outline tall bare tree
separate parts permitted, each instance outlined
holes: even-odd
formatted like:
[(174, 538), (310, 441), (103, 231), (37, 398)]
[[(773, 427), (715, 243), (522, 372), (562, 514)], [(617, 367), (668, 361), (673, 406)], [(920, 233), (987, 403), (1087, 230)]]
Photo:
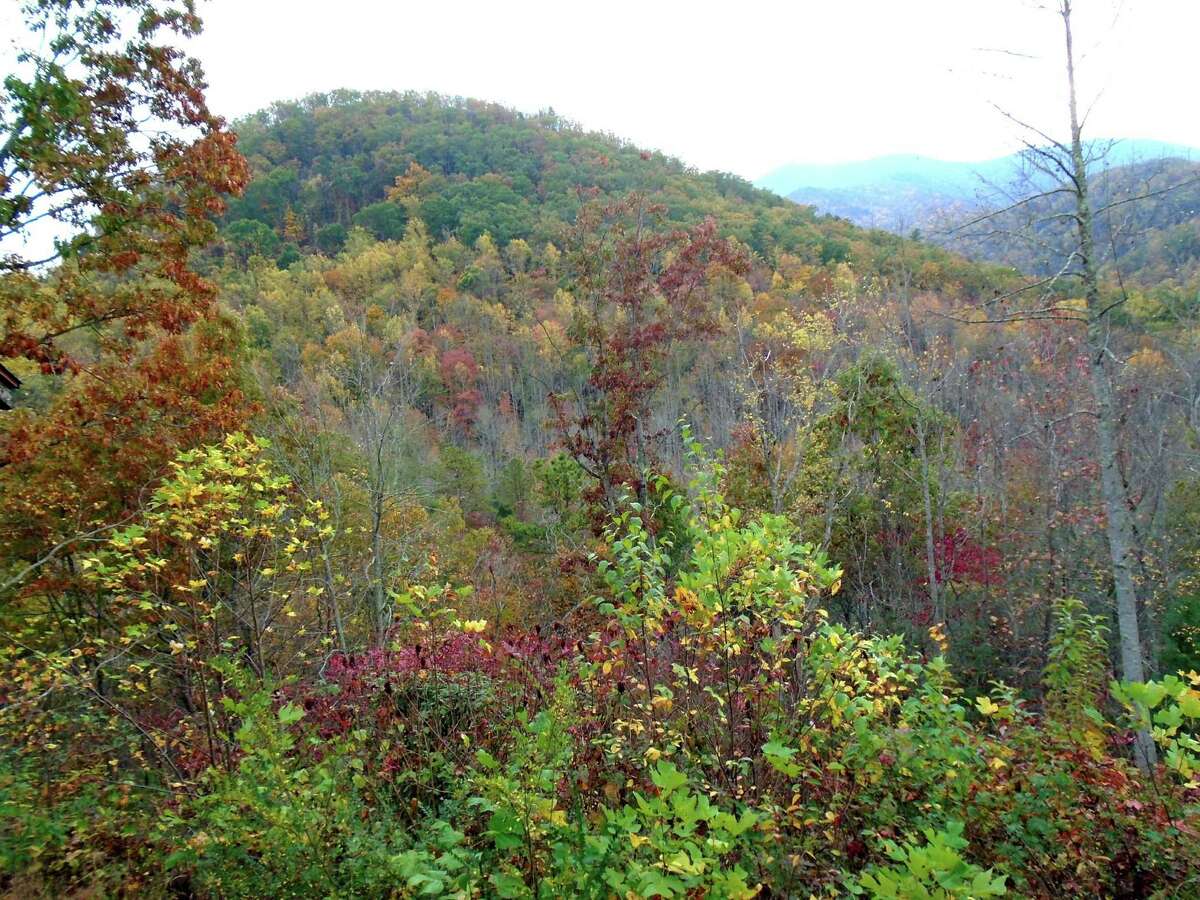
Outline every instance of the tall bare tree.
[[(1102, 222), (1111, 233), (1113, 219), (1131, 204), (1176, 188), (1178, 183), (1163, 187), (1147, 182), (1134, 189), (1106, 193), (1098, 206), (1094, 204), (1091, 176), (1110, 148), (1111, 142), (1091, 143), (1084, 137), (1085, 116), (1080, 115), (1072, 0), (1056, 0), (1053, 11), (1061, 21), (1067, 94), (1068, 137), (1059, 140), (1004, 109), (1000, 112), (1027, 132), (1025, 157), (1034, 191), (1012, 199), (1004, 209), (968, 222), (963, 231), (985, 222), (991, 238), (1016, 239), (1041, 253), (1039, 278), (1017, 290), (987, 302), (987, 322), (1038, 319), (1080, 323), (1086, 337), (1091, 413), (1095, 423), (1095, 449), (1116, 612), (1121, 673), (1128, 681), (1143, 682), (1146, 670), (1139, 618), (1136, 535), (1130, 498), (1120, 456), (1122, 415), (1113, 386), (1122, 361), (1113, 340), (1113, 313), (1124, 301), (1124, 290), (1108, 290), (1101, 279), (1105, 245), (1116, 242), (1112, 234), (1102, 241), (1098, 235)], [(1138, 734), (1136, 760), (1145, 769), (1155, 762), (1155, 749), (1149, 734)], [(1008, 304), (1019, 295), (1037, 294), (1038, 302)], [(1070, 295), (1083, 301), (1071, 303)]]
[[(1086, 331), (1089, 354), (1092, 397), (1095, 406), (1098, 459), (1116, 604), (1122, 673), (1128, 681), (1141, 682), (1146, 678), (1138, 616), (1138, 597), (1134, 577), (1135, 556), (1133, 523), (1118, 454), (1119, 413), (1114, 399), (1113, 370), (1116, 359), (1109, 346), (1112, 303), (1106, 303), (1101, 294), (1095, 232), (1095, 220), (1090, 200), (1087, 164), (1078, 105), (1072, 23), (1072, 0), (1060, 0), (1059, 11), (1063, 25), (1070, 126), (1070, 148), (1058, 146), (1046, 151), (1050, 160), (1064, 172), (1074, 207), (1073, 219), (1077, 235), (1078, 271), (1086, 304)], [(1155, 761), (1155, 749), (1149, 734), (1138, 734), (1138, 763), (1146, 768)], [(1069, 163), (1065, 166), (1053, 150), (1069, 151)]]

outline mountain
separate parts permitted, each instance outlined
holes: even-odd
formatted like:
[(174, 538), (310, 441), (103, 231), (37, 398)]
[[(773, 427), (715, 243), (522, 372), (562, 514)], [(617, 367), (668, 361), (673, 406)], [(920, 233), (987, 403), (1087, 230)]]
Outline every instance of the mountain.
[[(1199, 850), (1183, 738), (1165, 736), (1161, 779), (1143, 784), (1123, 752), (1132, 721), (1080, 714), (1109, 681), (1110, 560), (1089, 390), (1094, 358), (1077, 323), (1036, 318), (983, 328), (962, 313), (1008, 295), (1016, 274), (801, 206), (729, 175), (702, 171), (557, 119), (438, 95), (337, 93), (277, 105), (236, 125), (254, 177), (191, 269), (146, 266), (164, 322), (73, 335), (104, 367), (33, 375), (53, 405), (0, 415), (0, 769), (0, 894), (16, 896), (663, 896), (930, 895), (934, 858), (966, 895), (1165, 896), (1190, 882)], [(1117, 444), (1148, 602), (1163, 616), (1161, 672), (1194, 669), (1200, 483), (1194, 464), (1197, 326), (1181, 320), (1159, 329), (1149, 306), (1129, 303), (1105, 339), (1120, 358), (1110, 396), (1122, 419)], [(70, 262), (39, 281), (21, 272), (0, 283), (44, 320), (107, 289), (128, 309), (128, 276)], [(1176, 723), (1197, 710), (1182, 676), (1111, 693), (1128, 706), (1152, 692)], [(177, 334), (181, 293), (206, 315)], [(155, 206), (134, 227), (168, 221)], [(1124, 300), (1107, 280), (1102, 300)]]
[[(1126, 284), (1160, 291), (1178, 289), (1195, 294), (1190, 282), (1200, 283), (1200, 163), (1174, 158), (1112, 167), (1097, 173), (1090, 179), (1089, 192), (1094, 212), (1098, 261), (1108, 274)], [(1066, 195), (1045, 195), (1019, 207), (1001, 211), (983, 221), (953, 229), (930, 232), (931, 239), (974, 258), (1003, 262), (1035, 275), (1048, 276), (1063, 263), (1061, 248), (1074, 247), (1074, 221), (1070, 217), (1072, 199)], [(954, 226), (956, 218), (943, 212), (943, 222)]]
[[(802, 205), (861, 225), (907, 235), (919, 231), (927, 240), (976, 260), (1009, 266), (1044, 277), (1059, 269), (1065, 255), (1055, 250), (1070, 245), (1069, 197), (1053, 195), (979, 222), (981, 214), (1009, 207), (1014, 199), (1049, 188), (1050, 182), (1018, 154), (979, 162), (949, 162), (918, 156), (897, 155), (846, 164), (784, 166), (757, 182)], [(1114, 281), (1136, 291), (1143, 310), (1169, 318), (1193, 307), (1200, 285), (1200, 150), (1156, 140), (1095, 141), (1090, 151), (1100, 159), (1092, 173), (1093, 208), (1097, 211), (1097, 241), (1102, 269)]]
[[(979, 161), (946, 161), (918, 155), (890, 155), (862, 161), (833, 164), (796, 164), (783, 166), (755, 181), (756, 185), (823, 212), (849, 219), (859, 225), (906, 232), (914, 228), (926, 229), (938, 222), (981, 207), (998, 206), (1003, 191), (1027, 173), (1021, 153)], [(1107, 147), (1102, 164), (1109, 169), (1164, 159), (1199, 160), (1200, 149), (1152, 140), (1093, 141), (1097, 154)]]
[[(434, 239), (453, 237), (470, 247), (485, 233), (502, 245), (519, 238), (537, 247), (556, 240), (589, 195), (618, 196), (633, 190), (653, 194), (671, 224), (689, 227), (711, 216), (726, 233), (769, 259), (785, 252), (816, 266), (847, 261), (864, 273), (876, 272), (897, 254), (898, 240), (889, 233), (861, 229), (845, 219), (823, 215), (725, 172), (699, 172), (662, 153), (645, 151), (613, 136), (588, 132), (550, 112), (528, 115), (487, 102), (417, 93), (338, 91), (280, 103), (236, 123), (240, 146), (255, 175), (244, 196), (231, 202), (224, 231), (228, 244), (245, 258), (251, 253), (292, 257), (308, 248), (336, 252), (353, 226), (363, 227), (381, 241), (403, 235), (408, 215), (416, 213)], [(905, 252), (930, 262), (954, 284), (979, 286), (993, 277), (980, 268), (925, 244), (910, 244)], [(397, 203), (397, 178), (409, 198)]]
[(986, 175), (1000, 174), (1011, 164), (1012, 156), (977, 162), (951, 162), (913, 154), (896, 154), (855, 162), (827, 164), (792, 164), (781, 167), (756, 180), (755, 185), (786, 196), (798, 191), (852, 191), (885, 184), (905, 185), (949, 194), (971, 191), (977, 182), (976, 171)]
[[(381, 552), (403, 574), (418, 570), (425, 540), (448, 572), (487, 598), (495, 621), (546, 618), (577, 607), (589, 531), (637, 480), (645, 459), (676, 477), (686, 468), (681, 418), (728, 461), (727, 492), (741, 508), (784, 511), (802, 540), (821, 543), (846, 572), (833, 612), (848, 621), (926, 634), (930, 556), (961, 562), (957, 576), (987, 612), (952, 622), (961, 647), (973, 647), (1007, 598), (1036, 592), (1057, 563), (1041, 567), (1046, 496), (1089, 525), (1068, 535), (1074, 559), (1104, 559), (1087, 420), (1075, 415), (1088, 391), (1078, 329), (1036, 319), (990, 329), (963, 323), (964, 312), (1018, 287), (1016, 274), (935, 245), (819, 213), (728, 174), (694, 171), (678, 161), (545, 114), (525, 115), (490, 103), (422, 94), (338, 92), (275, 105), (235, 126), (255, 177), (223, 221), (223, 246), (204, 259), (224, 305), (241, 319), (258, 395), (271, 411), (269, 437), (298, 463), (306, 491), (375, 515), (395, 490), (394, 546)], [(1157, 293), (1121, 305), (1113, 346), (1140, 360), (1120, 387), (1129, 415), (1165, 446), (1186, 440), (1181, 414), (1144, 405), (1179, 390), (1167, 353), (1190, 362), (1193, 330)], [(1163, 527), (1149, 513), (1189, 455), (1181, 446), (1166, 464), (1141, 445), (1128, 449), (1140, 472), (1157, 472), (1143, 511), (1148, 529)], [(711, 245), (690, 243), (697, 232), (734, 238), (751, 251), (742, 267), (709, 266)], [(1105, 603), (1104, 582), (1085, 566), (1067, 576), (1071, 590)], [(374, 596), (374, 547), (352, 564), (358, 598)], [(936, 409), (944, 433), (926, 448), (916, 411)], [(1021, 676), (1022, 652), (972, 670)], [(631, 189), (643, 193), (660, 211), (620, 204)], [(1168, 196), (1181, 222), (1191, 214), (1183, 193)], [(1028, 634), (1044, 634), (1044, 614), (1019, 622)], [(1004, 510), (1005, 519), (979, 524), (982, 509)], [(1107, 278), (1102, 291), (1117, 304), (1122, 286)], [(1054, 442), (1028, 441), (1056, 422)], [(932, 551), (926, 516), (939, 509)], [(1005, 256), (982, 237), (975, 252)], [(1061, 446), (1077, 448), (1064, 472)], [(1170, 245), (1182, 255), (1193, 251), (1182, 238)], [(1114, 195), (1099, 179), (1096, 199)], [(1072, 493), (1053, 493), (1070, 476)]]
[[(859, 359), (889, 348), (919, 348), (956, 331), (951, 319), (931, 317), (990, 297), (1012, 285), (1013, 272), (965, 259), (940, 247), (817, 213), (728, 174), (694, 171), (677, 161), (547, 115), (524, 115), (494, 104), (423, 94), (341, 92), (282, 103), (235, 124), (254, 177), (244, 196), (230, 204), (219, 245), (204, 261), (225, 305), (243, 322), (259, 390), (287, 428), (270, 436), (281, 443), (344, 458), (365, 497), (395, 481), (429, 507), (430, 528), (455, 516), (503, 545), (512, 588), (524, 608), (563, 609), (578, 603), (569, 580), (582, 539), (563, 524), (591, 522), (585, 503), (543, 510), (535, 486), (541, 478), (576, 478), (566, 495), (613, 506), (621, 479), (634, 479), (648, 458), (674, 474), (684, 469), (681, 418), (714, 447), (737, 456), (737, 495), (757, 507), (802, 509), (805, 535), (824, 536), (859, 584), (874, 584), (872, 571), (905, 572), (888, 596), (919, 592), (921, 555), (908, 553), (915, 526), (902, 529), (906, 561), (884, 560), (855, 543), (874, 529), (849, 529), (885, 507), (830, 513), (822, 492), (800, 491), (800, 476), (837, 483), (847, 474), (814, 458), (795, 468), (790, 441), (794, 428), (814, 429), (835, 399), (835, 378)], [(721, 268), (705, 235), (736, 239), (738, 264)], [(897, 376), (866, 359), (863, 378), (889, 393)], [(584, 467), (562, 471), (544, 468), (562, 450)], [(765, 445), (752, 436), (761, 415), (773, 430)], [(627, 198), (630, 190), (644, 194), (655, 212)], [(387, 445), (386, 466), (367, 450)]]

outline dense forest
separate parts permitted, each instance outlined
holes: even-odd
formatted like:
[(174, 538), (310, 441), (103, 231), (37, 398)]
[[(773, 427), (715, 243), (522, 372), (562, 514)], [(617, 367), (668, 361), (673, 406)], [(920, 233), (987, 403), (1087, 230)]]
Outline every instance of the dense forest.
[(5, 83), (0, 123), (0, 241), (57, 223), (53, 250), (0, 255), (0, 372), (14, 385), (0, 418), (0, 876), (4, 895), (260, 897), (1190, 897), (1200, 889), (1200, 332), (1192, 182), (1181, 166), (1118, 233), (1103, 213), (1134, 191), (1099, 177), (1089, 196), (1078, 125), (1059, 148), (1070, 185), (1048, 210), (1038, 197), (985, 222), (992, 237), (1072, 211), (996, 264), (812, 211), (727, 174), (702, 171), (556, 117), (432, 94), (340, 91), (282, 103), (229, 125), (207, 107), (200, 67), (177, 47), (201, 28), (191, 4), (148, 0), (39, 0), (24, 10), (33, 45)]

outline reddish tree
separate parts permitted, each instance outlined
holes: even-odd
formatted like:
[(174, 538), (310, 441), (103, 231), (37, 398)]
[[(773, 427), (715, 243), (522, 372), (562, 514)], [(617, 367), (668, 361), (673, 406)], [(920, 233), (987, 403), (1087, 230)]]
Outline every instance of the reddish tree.
[(597, 482), (597, 498), (611, 511), (623, 489), (632, 488), (645, 500), (644, 473), (656, 462), (653, 445), (657, 437), (649, 423), (654, 396), (664, 380), (663, 363), (677, 342), (714, 333), (717, 325), (710, 287), (721, 273), (741, 275), (749, 271), (748, 255), (719, 235), (712, 219), (688, 230), (661, 230), (664, 209), (635, 194), (615, 202), (585, 204), (568, 236), (569, 287), (577, 306), (570, 333), (586, 357), (590, 375), (579, 389), (550, 396), (562, 445)]
[(459, 346), (448, 349), (442, 353), (438, 361), (439, 374), (447, 392), (450, 409), (450, 419), (454, 427), (468, 433), (474, 428), (476, 414), (483, 396), (476, 386), (480, 368), (472, 353), (464, 347)]
[(176, 451), (237, 427), (249, 412), (234, 363), (239, 333), (216, 311), (215, 288), (193, 271), (188, 256), (212, 239), (225, 194), (241, 191), (249, 171), (223, 121), (207, 108), (200, 65), (171, 42), (191, 38), (201, 30), (192, 0), (35, 0), (21, 7), (38, 50), (23, 51), (2, 92), (7, 114), (0, 124), (0, 238), (22, 239), (38, 221), (58, 223), (55, 249), (29, 257), (11, 253), (0, 257), (0, 357), (31, 359), (52, 379), (40, 388), (53, 398), (43, 410), (9, 414), (0, 438), (0, 492), (5, 498), (2, 528), (5, 555), (40, 568), (55, 559), (66, 560), (57, 574), (71, 574), (70, 551), (77, 538), (126, 516)]
[[(248, 167), (235, 147), (235, 137), (205, 104), (203, 75), (197, 62), (164, 40), (193, 38), (201, 28), (192, 0), (38, 0), (24, 6), (27, 23), (43, 47), (19, 54), (19, 71), (6, 79), (3, 100), (12, 115), (0, 123), (0, 238), (13, 247), (39, 222), (56, 221), (59, 241), (34, 259), (11, 253), (0, 257), (0, 357), (27, 357), (49, 372), (76, 370), (80, 364), (77, 354), (64, 347), (62, 337), (83, 330), (99, 336), (108, 349), (126, 353), (156, 328), (174, 334), (211, 312), (214, 290), (189, 266), (188, 253), (210, 241), (214, 233), (212, 217), (224, 211), (222, 195), (241, 191), (248, 177)], [(39, 267), (63, 261), (49, 290), (37, 274)]]

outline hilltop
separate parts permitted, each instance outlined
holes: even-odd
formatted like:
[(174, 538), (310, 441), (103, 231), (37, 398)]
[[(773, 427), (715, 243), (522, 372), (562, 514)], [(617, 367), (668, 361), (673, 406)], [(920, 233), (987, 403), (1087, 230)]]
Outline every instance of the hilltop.
[[(254, 177), (243, 198), (232, 201), (225, 222), (235, 238), (255, 235), (277, 253), (287, 242), (285, 219), (291, 213), (305, 233), (298, 245), (315, 249), (323, 231), (327, 247), (336, 247), (347, 229), (357, 224), (383, 240), (401, 236), (410, 207), (415, 209), (433, 239), (453, 237), (470, 246), (485, 232), (501, 245), (518, 238), (537, 246), (558, 239), (585, 199), (595, 194), (614, 197), (630, 191), (647, 192), (666, 207), (668, 223), (688, 227), (712, 215), (721, 230), (768, 259), (787, 252), (815, 265), (850, 261), (863, 271), (880, 271), (901, 245), (893, 235), (803, 208), (730, 173), (697, 171), (662, 153), (642, 150), (614, 136), (587, 131), (549, 112), (530, 116), (486, 101), (413, 93), (339, 91), (278, 104), (235, 123), (240, 148), (249, 160)], [(994, 276), (930, 245), (904, 243), (905, 251), (950, 273), (955, 280), (979, 287)], [(407, 183), (416, 207), (387, 201), (389, 193), (414, 165), (418, 176)], [(277, 241), (238, 221), (261, 223), (276, 232)]]

